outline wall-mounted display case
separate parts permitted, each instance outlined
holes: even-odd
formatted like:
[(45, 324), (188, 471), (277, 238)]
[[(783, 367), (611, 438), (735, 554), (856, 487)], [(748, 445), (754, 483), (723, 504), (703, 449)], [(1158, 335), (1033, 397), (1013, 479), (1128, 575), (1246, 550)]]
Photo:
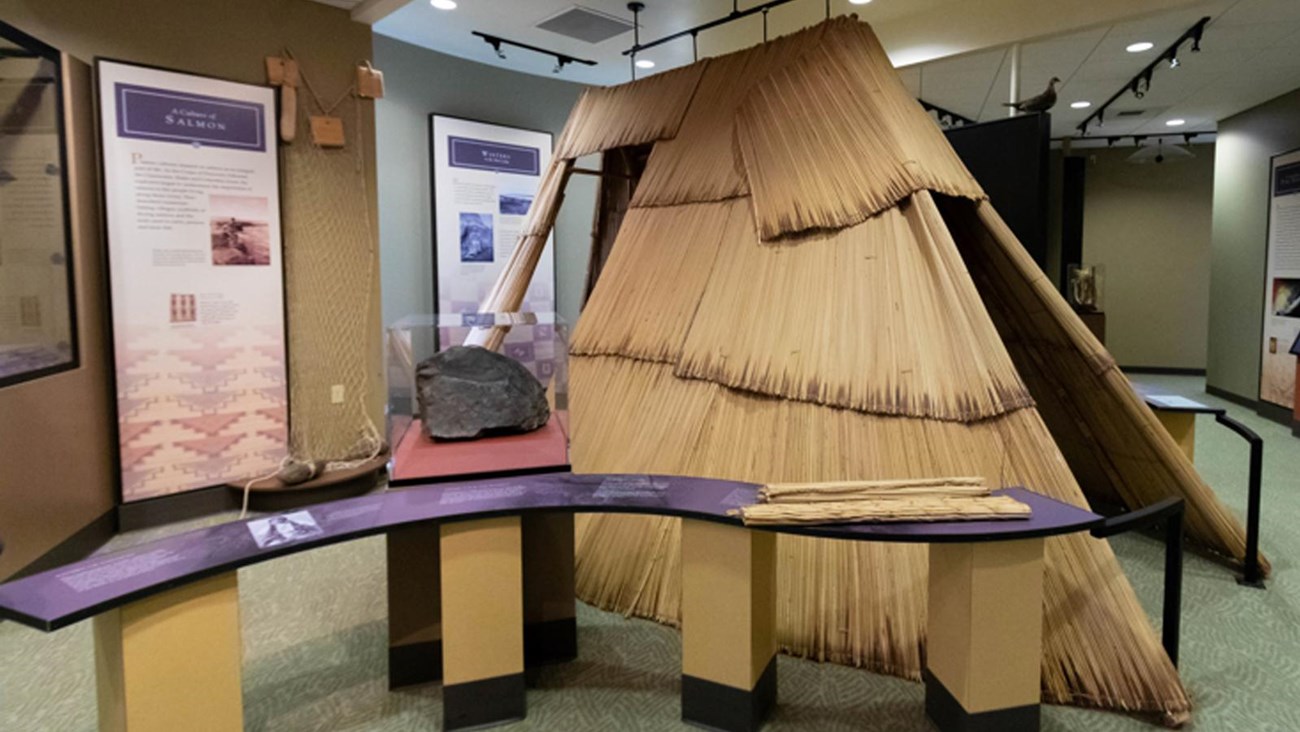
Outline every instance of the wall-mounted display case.
[(77, 367), (78, 361), (72, 281), (61, 79), (61, 56), (55, 49), (0, 22), (0, 387)]

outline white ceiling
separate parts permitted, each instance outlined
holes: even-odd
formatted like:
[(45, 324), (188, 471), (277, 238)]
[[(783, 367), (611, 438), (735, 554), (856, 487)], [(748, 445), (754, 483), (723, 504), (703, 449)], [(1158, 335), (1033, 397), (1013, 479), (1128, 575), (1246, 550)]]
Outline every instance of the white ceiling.
[[(1217, 121), (1300, 87), (1300, 0), (1220, 0), (1124, 23), (1085, 30), (1022, 44), (1022, 97), (1039, 93), (1053, 75), (1062, 78), (1058, 105), (1053, 111), (1053, 136), (1078, 134), (1074, 127), (1119, 89), (1201, 17), (1211, 16), (1199, 53), (1189, 53), (1190, 43), (1184, 43), (1177, 70), (1158, 65), (1149, 91), (1140, 99), (1125, 93), (1107, 110), (1104, 127), (1089, 126), (1089, 135), (1151, 134), (1216, 129)], [(981, 122), (1005, 116), (1010, 80), (1010, 52), (1006, 46), (902, 69), (901, 73), (910, 90), (920, 98)], [(1153, 50), (1136, 54), (1127, 53), (1124, 47), (1139, 40), (1155, 43)], [(1068, 103), (1079, 100), (1093, 102), (1093, 109), (1072, 110)], [(1115, 113), (1124, 110), (1146, 110), (1141, 117), (1118, 118)], [(1187, 120), (1182, 128), (1167, 128), (1164, 121), (1175, 118)]]
[[(1182, 52), (1179, 69), (1157, 68), (1150, 91), (1140, 100), (1125, 94), (1107, 111), (1105, 127), (1090, 129), (1092, 135), (1173, 133), (1163, 122), (1176, 116), (1188, 122), (1177, 131), (1214, 130), (1217, 121), (1300, 86), (1300, 0), (1061, 0), (1037, 0), (1033, 5), (1006, 0), (876, 0), (867, 5), (850, 5), (847, 0), (831, 0), (832, 14), (855, 12), (876, 27), (896, 63), (947, 55), (963, 47), (986, 49), (901, 68), (904, 81), (920, 98), (981, 122), (1006, 116), (1010, 69), (1009, 41), (1022, 38), (1022, 97), (1039, 93), (1051, 76), (1061, 77), (1060, 102), (1053, 112), (1053, 136), (1070, 135), (1091, 109), (1073, 110), (1067, 104), (1076, 99), (1102, 103), (1200, 18), (1212, 16), (1199, 53)], [(536, 28), (538, 23), (578, 3), (617, 17), (630, 17), (625, 0), (460, 0), (456, 11), (437, 11), (425, 0), (414, 0), (374, 24), (375, 32), (449, 54), (528, 73), (551, 76), (555, 59), (507, 46), (504, 61), (470, 30), (478, 30), (599, 62), (596, 67), (569, 65), (556, 77), (589, 84), (621, 83), (631, 77), (627, 58), (620, 53), (633, 43), (630, 32), (595, 45)], [(642, 18), (643, 42), (728, 14), (732, 0), (649, 0)], [(760, 41), (763, 21), (756, 15), (699, 36), (701, 57)], [(791, 32), (825, 16), (823, 0), (798, 0), (770, 11), (768, 28), (773, 35)], [(645, 53), (658, 64), (652, 73), (691, 62), (691, 40), (683, 39)], [(1123, 48), (1139, 39), (1153, 42), (1154, 50), (1130, 55)], [(1147, 110), (1138, 118), (1117, 118), (1114, 113), (1126, 109)], [(360, 4), (359, 0), (317, 0), (349, 9)], [(1036, 19), (1017, 7), (1042, 11)], [(741, 0), (741, 9), (758, 4), (758, 0)], [(1142, 16), (1113, 23), (1107, 19)]]

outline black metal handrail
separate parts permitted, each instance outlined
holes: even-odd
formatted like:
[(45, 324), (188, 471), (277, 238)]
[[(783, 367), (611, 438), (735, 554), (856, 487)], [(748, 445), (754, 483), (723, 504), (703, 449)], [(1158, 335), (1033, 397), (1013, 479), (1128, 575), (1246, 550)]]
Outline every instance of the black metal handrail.
[(1259, 435), (1242, 423), (1228, 416), (1226, 412), (1220, 412), (1215, 415), (1216, 421), (1230, 429), (1248, 441), (1250, 446), (1248, 496), (1246, 527), (1246, 547), (1243, 565), (1243, 576), (1238, 580), (1239, 584), (1264, 590), (1263, 572), (1259, 559), (1263, 450), (1263, 440)]
[(1140, 509), (1108, 518), (1090, 532), (1095, 538), (1105, 538), (1164, 522), (1165, 556), (1165, 575), (1162, 614), (1162, 643), (1173, 665), (1178, 666), (1180, 632), (1183, 566), (1183, 519), (1185, 512), (1185, 501), (1180, 497), (1170, 497)]

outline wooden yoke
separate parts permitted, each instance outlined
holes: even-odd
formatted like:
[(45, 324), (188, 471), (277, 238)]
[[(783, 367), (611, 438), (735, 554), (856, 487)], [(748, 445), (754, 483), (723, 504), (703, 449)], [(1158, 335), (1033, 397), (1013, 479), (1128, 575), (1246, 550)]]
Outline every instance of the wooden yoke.
[(300, 82), (300, 74), (296, 60), (280, 57), (269, 57), (265, 58), (268, 83), (280, 89), (280, 109), (279, 132), (282, 142), (289, 143), (293, 142), (296, 136), (297, 122), (297, 88)]

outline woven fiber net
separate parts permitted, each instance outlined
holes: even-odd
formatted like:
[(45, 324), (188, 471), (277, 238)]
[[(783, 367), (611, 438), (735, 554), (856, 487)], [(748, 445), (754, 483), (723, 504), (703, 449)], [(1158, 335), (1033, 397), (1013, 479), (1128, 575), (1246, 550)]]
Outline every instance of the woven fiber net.
[[(290, 354), (291, 451), (294, 457), (305, 460), (339, 461), (365, 458), (378, 452), (382, 437), (377, 427), (382, 416), (382, 356), (378, 274), (377, 233), (374, 211), (373, 161), (365, 158), (363, 140), (374, 137), (373, 104), (348, 93), (333, 113), (343, 121), (347, 146), (337, 149), (324, 149), (311, 142), (308, 116), (320, 113), (310, 95), (300, 94), (297, 140), (280, 148), (286, 185), (282, 194)], [(343, 403), (332, 403), (334, 386), (343, 386)]]

